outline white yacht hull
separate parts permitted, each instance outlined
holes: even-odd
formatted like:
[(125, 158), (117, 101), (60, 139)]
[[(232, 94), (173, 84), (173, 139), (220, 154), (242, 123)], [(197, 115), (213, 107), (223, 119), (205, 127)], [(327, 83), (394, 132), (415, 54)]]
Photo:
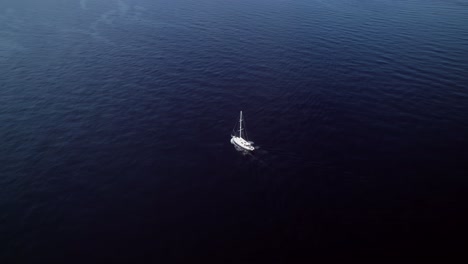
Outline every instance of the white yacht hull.
[(247, 141), (240, 137), (232, 136), (231, 141), (231, 143), (245, 150), (249, 151), (253, 151), (255, 149), (250, 142)]

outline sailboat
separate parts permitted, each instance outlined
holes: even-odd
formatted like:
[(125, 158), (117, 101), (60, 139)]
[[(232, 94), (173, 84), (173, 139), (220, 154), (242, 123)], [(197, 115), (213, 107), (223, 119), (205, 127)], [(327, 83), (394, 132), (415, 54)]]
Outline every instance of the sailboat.
[[(253, 145), (251, 144), (254, 142), (247, 141), (247, 140), (243, 138), (243, 134), (242, 132), (244, 129), (242, 125), (243, 123), (242, 111), (240, 111), (239, 128), (238, 132), (239, 132), (238, 136), (236, 136), (235, 132), (232, 136), (231, 134), (231, 143), (240, 148), (247, 151), (252, 151), (255, 149)], [(246, 134), (245, 132), (244, 135)]]

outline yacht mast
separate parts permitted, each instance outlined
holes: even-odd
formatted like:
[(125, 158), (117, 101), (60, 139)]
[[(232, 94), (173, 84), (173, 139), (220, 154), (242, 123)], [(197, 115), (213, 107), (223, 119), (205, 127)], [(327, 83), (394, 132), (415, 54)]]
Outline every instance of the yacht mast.
[(240, 121), (238, 122), (240, 122), (239, 137), (242, 138), (242, 111), (240, 111)]

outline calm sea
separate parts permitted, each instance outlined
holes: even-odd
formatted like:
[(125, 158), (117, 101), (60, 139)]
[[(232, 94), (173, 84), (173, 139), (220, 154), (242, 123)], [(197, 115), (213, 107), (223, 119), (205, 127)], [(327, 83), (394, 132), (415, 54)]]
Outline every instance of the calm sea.
[[(466, 222), (468, 171), (468, 0), (57, 0), (1, 0), (0, 5), (0, 263), (91, 263), (95, 261), (170, 262), (188, 263), (214, 261), (218, 263), (299, 263), (323, 257), (349, 259), (364, 258), (388, 259), (451, 256), (466, 249), (467, 243), (461, 232)], [(240, 110), (244, 111), (248, 134), (258, 148), (248, 156), (235, 150), (229, 141)]]

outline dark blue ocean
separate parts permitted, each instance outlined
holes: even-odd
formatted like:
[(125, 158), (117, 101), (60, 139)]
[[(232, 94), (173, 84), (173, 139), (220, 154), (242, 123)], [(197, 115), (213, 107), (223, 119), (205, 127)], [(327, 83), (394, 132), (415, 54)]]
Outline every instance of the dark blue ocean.
[[(109, 263), (123, 261), (135, 263), (310, 263), (318, 259), (366, 260), (441, 259), (464, 252), (468, 245), (464, 232), (467, 221), (468, 155), (468, 0), (71, 0), (1, 0), (0, 5), (0, 263)], [(244, 113), (249, 136), (258, 148), (248, 156), (235, 150), (229, 139), (241, 109)]]

